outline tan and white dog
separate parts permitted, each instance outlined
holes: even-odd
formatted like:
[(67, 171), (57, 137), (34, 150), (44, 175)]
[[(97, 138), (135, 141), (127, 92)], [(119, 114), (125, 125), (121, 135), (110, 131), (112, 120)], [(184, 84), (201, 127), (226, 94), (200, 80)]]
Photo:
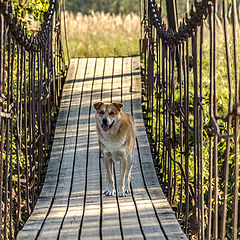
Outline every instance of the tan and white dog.
[(108, 187), (104, 193), (108, 196), (110, 195), (114, 195), (115, 191), (114, 177), (113, 168), (113, 162), (120, 162), (120, 180), (118, 188), (118, 196), (126, 196), (127, 193), (130, 193), (130, 189), (131, 171), (134, 159), (134, 154), (133, 152), (136, 134), (134, 123), (132, 116), (123, 112), (122, 109), (125, 105), (122, 103), (114, 103), (106, 104), (103, 102), (98, 102), (93, 105), (96, 110), (96, 126), (98, 134), (99, 140), (99, 144), (100, 150), (103, 155), (103, 160), (106, 168), (107, 176)]

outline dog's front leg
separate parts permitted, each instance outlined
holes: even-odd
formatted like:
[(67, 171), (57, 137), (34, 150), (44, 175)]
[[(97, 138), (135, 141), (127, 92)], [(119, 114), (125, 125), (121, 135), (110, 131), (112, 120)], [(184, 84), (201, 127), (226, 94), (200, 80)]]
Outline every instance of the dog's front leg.
[(107, 196), (114, 195), (115, 190), (114, 187), (113, 169), (113, 165), (112, 154), (110, 153), (104, 153), (104, 157), (103, 159), (106, 170), (106, 174), (108, 185), (108, 186), (104, 193)]
[(120, 175), (121, 179), (118, 190), (118, 196), (120, 197), (124, 197), (126, 196), (125, 189), (125, 181), (127, 166), (127, 158), (125, 157), (121, 160), (120, 165)]
[(125, 193), (128, 194), (131, 192), (130, 189), (131, 176), (131, 172), (134, 160), (134, 151), (131, 151), (133, 152), (129, 154), (127, 161), (127, 167), (125, 181)]

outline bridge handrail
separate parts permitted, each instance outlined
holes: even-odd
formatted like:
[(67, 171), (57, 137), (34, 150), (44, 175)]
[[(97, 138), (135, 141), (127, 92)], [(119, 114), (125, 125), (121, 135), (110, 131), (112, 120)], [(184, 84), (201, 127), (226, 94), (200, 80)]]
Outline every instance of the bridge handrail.
[[(163, 22), (158, 6), (154, 0), (143, 0), (142, 20), (143, 38), (141, 42), (141, 50), (143, 77), (143, 107), (145, 114), (145, 120), (155, 164), (160, 181), (170, 204), (173, 208), (186, 234), (195, 236), (199, 239), (232, 239), (237, 240), (239, 236), (239, 136), (239, 109), (240, 103), (238, 67), (236, 24), (236, 0), (231, 1), (232, 17), (228, 23), (226, 1), (223, 1), (222, 27), (224, 35), (225, 59), (223, 63), (226, 71), (227, 93), (225, 100), (227, 107), (227, 112), (219, 114), (218, 102), (219, 90), (216, 71), (216, 56), (218, 39), (216, 37), (217, 17), (215, 1), (203, 0), (199, 2), (195, 1), (190, 12), (190, 18), (187, 14), (176, 31), (170, 28)], [(204, 55), (203, 50), (204, 30), (210, 44), (209, 51), (205, 50), (209, 56), (208, 63), (203, 66)], [(232, 39), (233, 47), (231, 51), (228, 36), (227, 23), (231, 24), (233, 33)]]
[(13, 11), (12, 1), (6, 0), (0, 0), (0, 202), (0, 239), (14, 239), (26, 220), (33, 210), (43, 182), (44, 173), (47, 166), (47, 161), (49, 156), (55, 120), (60, 101), (59, 100), (67, 67), (63, 49), (63, 45), (61, 23), (61, 11), (62, 5), (60, 1), (56, 0), (50, 0), (48, 9), (44, 14), (44, 20), (36, 34), (29, 34), (26, 28), (22, 22)]
[(55, 1), (57, 0), (51, 0), (49, 4), (49, 8), (48, 9), (44, 14), (44, 21), (41, 25), (36, 35), (32, 34), (33, 35), (29, 35), (26, 31), (26, 27), (25, 26), (21, 24), (21, 20), (19, 20), (17, 16), (13, 16), (13, 9), (12, 2), (6, 1), (4, 1), (0, 2), (0, 13), (3, 14), (5, 20), (7, 25), (9, 26), (9, 30), (16, 41), (17, 42), (27, 50), (30, 51), (38, 51), (40, 47), (44, 45), (49, 33), (51, 30), (52, 26), (51, 26), (57, 2)]

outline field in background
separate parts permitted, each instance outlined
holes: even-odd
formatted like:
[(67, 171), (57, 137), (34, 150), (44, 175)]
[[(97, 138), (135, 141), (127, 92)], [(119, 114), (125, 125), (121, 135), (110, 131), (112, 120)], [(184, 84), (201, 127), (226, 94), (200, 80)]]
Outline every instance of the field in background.
[(131, 56), (139, 55), (139, 50), (140, 20), (138, 15), (134, 14), (130, 14), (125, 16), (105, 14), (103, 13), (96, 13), (93, 12), (89, 15), (84, 15), (80, 13), (75, 15), (71, 13), (66, 13), (66, 22), (68, 39), (69, 45), (70, 57), (88, 57)]

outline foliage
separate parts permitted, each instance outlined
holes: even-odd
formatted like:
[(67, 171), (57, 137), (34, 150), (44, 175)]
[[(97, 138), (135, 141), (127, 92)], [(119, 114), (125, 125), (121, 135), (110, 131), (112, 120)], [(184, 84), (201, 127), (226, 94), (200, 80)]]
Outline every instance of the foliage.
[(90, 15), (84, 15), (80, 13), (74, 15), (71, 13), (67, 13), (66, 16), (67, 25), (72, 27), (67, 29), (68, 34), (70, 54), (71, 57), (99, 57), (135, 55), (139, 55), (139, 45), (138, 47), (140, 26), (139, 18), (136, 14), (132, 14), (124, 16), (117, 15), (113, 15), (101, 13), (93, 13), (92, 11)]
[[(221, 135), (227, 135), (228, 101), (229, 103), (229, 89), (226, 65), (225, 46), (223, 30), (223, 24), (219, 21), (216, 27), (216, 76), (217, 108), (218, 122)], [(210, 121), (209, 104), (210, 92), (209, 87), (210, 83), (209, 76), (210, 68), (209, 43), (210, 39), (209, 32), (209, 26), (206, 21), (204, 24), (202, 76), (203, 88), (203, 109), (204, 109), (203, 124), (203, 176), (204, 183), (203, 188), (205, 203), (204, 207), (207, 211), (208, 193), (210, 184), (208, 179), (209, 175), (209, 148), (210, 143), (209, 138), (206, 132), (206, 124)], [(233, 212), (234, 170), (234, 142), (232, 137), (230, 143), (230, 151), (229, 168), (227, 202), (227, 214), (226, 235), (227, 239), (231, 239), (232, 230)], [(189, 145), (190, 149), (189, 162), (189, 177), (190, 185), (194, 186), (194, 163), (193, 152), (194, 146), (193, 142), (194, 134), (192, 129), (193, 125), (193, 101), (194, 95), (193, 70), (190, 69), (189, 78), (189, 92), (190, 98), (189, 109), (190, 113), (189, 124)], [(226, 151), (226, 140), (219, 140), (217, 148), (218, 146), (218, 177), (219, 195), (218, 199), (219, 211), (219, 219), (221, 219), (223, 198), (223, 189), (226, 182), (225, 179), (224, 174)], [(180, 218), (184, 219), (185, 215), (185, 210), (184, 197), (181, 192), (183, 188), (180, 168), (176, 164), (176, 176), (174, 173), (172, 168), (172, 175), (174, 184), (173, 188), (176, 188), (176, 192), (173, 204), (177, 209), (180, 209)], [(185, 147), (181, 148), (180, 142), (181, 142), (180, 136), (181, 114), (177, 109), (174, 115), (176, 133), (176, 148), (172, 150), (176, 160), (180, 163), (183, 158), (183, 169), (185, 169), (184, 156), (183, 151)], [(154, 142), (155, 145), (159, 146), (159, 157), (161, 160), (163, 145), (163, 129), (158, 130), (158, 127), (156, 123), (156, 108), (154, 108), (153, 116), (154, 120), (149, 122), (149, 124), (153, 123), (153, 133), (159, 134), (159, 136), (152, 135), (153, 142), (156, 139), (160, 139), (160, 142)], [(234, 92), (234, 82), (233, 51), (232, 28), (232, 24), (228, 22), (227, 24), (228, 34), (228, 40), (230, 56), (232, 81), (232, 93)], [(180, 85), (177, 79), (177, 73), (175, 76), (174, 105), (179, 107), (180, 101)], [(164, 182), (168, 182), (168, 177), (162, 174), (161, 162), (160, 160), (158, 170)], [(233, 133), (234, 123), (230, 127), (230, 132)], [(238, 37), (237, 48), (238, 50), (240, 47), (240, 42)], [(154, 105), (156, 105), (156, 98), (154, 94)], [(232, 104), (235, 96), (232, 94)], [(152, 115), (146, 116), (151, 119)], [(240, 57), (240, 53), (238, 51), (238, 58)], [(198, 67), (199, 65), (199, 55), (198, 57)], [(240, 63), (238, 63), (238, 68), (240, 67)], [(212, 188), (214, 187), (214, 183), (212, 183)], [(161, 104), (160, 109), (163, 108)], [(192, 202), (190, 198), (190, 205)], [(191, 50), (191, 42), (190, 45)]]
[[(25, 110), (25, 106), (22, 102), (27, 101), (28, 107), (29, 105), (30, 98), (24, 99), (24, 97), (20, 98), (20, 94), (19, 87), (23, 92), (23, 85), (19, 84), (19, 80), (17, 76), (19, 73), (19, 63), (23, 58), (23, 54), (17, 54), (21, 47), (15, 45), (13, 49), (13, 42), (7, 38), (6, 42), (5, 55), (5, 61), (2, 63), (5, 64), (5, 82), (6, 80), (5, 89), (5, 96), (13, 99), (9, 101), (14, 101), (13, 114), (13, 118), (6, 123), (7, 127), (4, 125), (4, 131), (6, 135), (1, 139), (3, 146), (3, 179), (4, 179), (2, 192), (4, 197), (3, 200), (7, 199), (8, 205), (2, 208), (2, 226), (0, 226), (3, 229), (6, 222), (7, 234), (8, 239), (13, 239), (16, 235), (17, 229), (13, 227), (17, 225), (18, 205), (20, 206), (20, 220), (19, 227), (22, 227), (28, 216), (26, 205), (26, 185), (25, 183), (26, 175), (30, 173), (25, 171), (31, 167), (26, 165), (25, 152), (26, 148), (29, 154), (31, 146), (25, 144), (25, 135), (27, 138), (27, 142), (30, 142), (31, 129), (30, 126), (30, 114), (27, 112), (27, 124), (25, 121), (25, 115), (22, 114), (21, 118), (17, 117), (19, 113), (15, 106), (19, 106), (21, 102), (22, 110), (23, 114)], [(21, 0), (17, 1), (13, 1), (13, 13), (24, 26), (27, 27), (33, 22), (43, 23), (44, 18), (44, 13), (48, 9), (49, 1), (45, 0), (40, 0), (26, 1)], [(29, 69), (29, 59), (27, 53), (26, 56), (25, 70), (28, 73)], [(29, 87), (29, 75), (30, 74), (26, 74), (27, 88)], [(11, 73), (12, 75), (12, 83), (6, 76)], [(20, 187), (18, 190), (18, 175), (21, 181)], [(19, 142), (18, 133), (21, 137), (21, 146), (18, 145)], [(1, 233), (0, 239), (4, 239), (4, 230)], [(43, 148), (43, 152), (48, 150), (46, 144)], [(38, 68), (36, 67), (35, 77), (38, 75)], [(18, 127), (27, 125), (25, 130)], [(10, 60), (9, 55), (11, 59), (11, 68), (8, 64)], [(34, 127), (38, 129), (37, 120)], [(12, 197), (12, 205), (10, 204), (10, 197)], [(10, 232), (10, 222), (11, 220), (12, 228)], [(38, 171), (38, 165), (36, 162), (35, 166)], [(37, 175), (31, 177), (37, 179)], [(9, 49), (11, 49), (11, 53), (8, 53)], [(34, 189), (38, 192), (39, 188)], [(38, 83), (36, 79), (36, 88)], [(38, 155), (36, 151), (36, 160)], [(26, 30), (30, 33), (29, 29)], [(19, 197), (19, 191), (20, 193), (20, 200)], [(35, 133), (36, 136), (39, 133)], [(10, 216), (13, 218), (10, 220)]]
[(14, 6), (14, 9), (18, 18), (22, 20), (24, 24), (30, 23), (30, 22), (34, 21), (42, 23), (44, 19), (44, 12), (46, 12), (49, 6), (49, 1), (47, 0), (18, 0), (20, 1), (15, 1), (13, 2)]
[(70, 1), (66, 1), (66, 10), (70, 11), (74, 13), (80, 12), (84, 14), (90, 14), (92, 10), (93, 11), (108, 13), (115, 14), (122, 14), (126, 15), (133, 12), (138, 14), (139, 8), (139, 0), (130, 0), (132, 1), (126, 0), (91, 0), (87, 1), (83, 0), (72, 0)]

